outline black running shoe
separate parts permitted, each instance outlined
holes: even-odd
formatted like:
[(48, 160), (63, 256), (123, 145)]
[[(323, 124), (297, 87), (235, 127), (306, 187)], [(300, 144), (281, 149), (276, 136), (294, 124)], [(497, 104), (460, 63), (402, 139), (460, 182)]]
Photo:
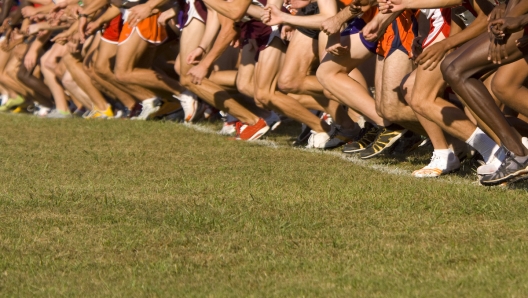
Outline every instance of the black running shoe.
[(378, 155), (391, 148), (395, 143), (408, 129), (391, 130), (386, 127), (380, 129), (378, 134), (374, 142), (367, 148), (360, 153), (360, 157), (363, 159), (367, 159), (372, 158)]
[(360, 133), (355, 141), (350, 142), (345, 145), (342, 152), (349, 154), (356, 153), (364, 150), (375, 140), (379, 130), (377, 127), (368, 122), (366, 122), (364, 127)]
[(522, 176), (528, 177), (527, 172), (528, 174), (528, 157), (525, 156), (521, 157), (516, 156), (513, 152), (506, 152), (506, 158), (496, 172), (492, 174), (482, 176), (480, 183), (486, 186), (492, 186), (497, 185), (508, 182)]

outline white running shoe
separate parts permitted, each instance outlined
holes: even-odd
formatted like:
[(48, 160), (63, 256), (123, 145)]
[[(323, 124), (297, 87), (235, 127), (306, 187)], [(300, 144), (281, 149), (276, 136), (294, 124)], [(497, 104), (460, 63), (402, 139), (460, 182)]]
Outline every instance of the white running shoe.
[(238, 119), (231, 115), (224, 112), (221, 112), (222, 117), (224, 122), (222, 129), (219, 132), (219, 134), (228, 136), (232, 136), (236, 135), (236, 124), (238, 121)]
[(273, 131), (280, 126), (281, 122), (281, 120), (279, 116), (273, 111), (271, 111), (270, 116), (266, 118), (265, 119), (265, 120), (267, 124), (270, 128), (270, 131)]
[(157, 98), (153, 98), (145, 100), (140, 103), (142, 105), (142, 109), (140, 114), (136, 117), (132, 117), (131, 120), (145, 120), (149, 119), (150, 116), (154, 114), (159, 110), (162, 103), (160, 99), (156, 97)]
[(308, 149), (314, 148), (319, 149), (325, 149), (325, 146), (331, 138), (335, 133), (335, 126), (332, 126), (331, 131), (327, 133), (328, 132), (324, 132), (318, 133), (314, 131), (311, 131), (311, 135), (308, 140), (308, 143), (306, 147)]
[(490, 175), (494, 173), (498, 170), (502, 163), (506, 158), (506, 150), (501, 146), (495, 153), (491, 160), (488, 163), (478, 167), (477, 170), (477, 174), (481, 176), (488, 175)]
[(442, 158), (433, 151), (433, 155), (429, 164), (423, 168), (415, 171), (412, 174), (413, 177), (422, 178), (432, 178), (451, 173), (459, 170), (460, 166), (460, 162), (457, 156), (453, 152), (449, 153), (448, 158), (446, 159)]
[(203, 110), (203, 104), (198, 100), (196, 95), (187, 89), (186, 91), (182, 92), (179, 97), (174, 96), (179, 99), (185, 114), (184, 122), (191, 122), (197, 119), (199, 115)]

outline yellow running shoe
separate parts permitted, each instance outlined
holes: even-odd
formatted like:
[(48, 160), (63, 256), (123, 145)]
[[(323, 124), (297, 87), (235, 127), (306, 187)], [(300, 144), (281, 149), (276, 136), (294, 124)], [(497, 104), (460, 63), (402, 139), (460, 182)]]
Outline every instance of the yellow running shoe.
[(114, 115), (112, 109), (110, 105), (107, 105), (107, 109), (105, 111), (101, 111), (94, 109), (93, 112), (87, 119), (109, 119), (114, 117)]

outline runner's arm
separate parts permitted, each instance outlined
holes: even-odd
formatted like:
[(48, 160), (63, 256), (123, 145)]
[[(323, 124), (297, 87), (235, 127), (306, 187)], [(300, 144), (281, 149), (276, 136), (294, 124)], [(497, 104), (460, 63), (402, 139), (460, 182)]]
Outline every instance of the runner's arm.
[(221, 15), (218, 15), (219, 22), (221, 26), (220, 31), (210, 51), (199, 64), (200, 64), (209, 69), (213, 64), (225, 51), (233, 40), (237, 35), (234, 21)]
[(85, 4), (79, 11), (80, 14), (85, 14), (90, 15), (94, 13), (105, 6), (109, 4), (109, 1), (107, 0), (91, 0), (87, 3), (85, 3)]
[(319, 0), (318, 2), (320, 13), (318, 14), (306, 16), (297, 16), (293, 15), (280, 11), (280, 8), (276, 6), (269, 6), (270, 11), (272, 15), (271, 19), (273, 23), (273, 17), (280, 14), (280, 18), (284, 24), (311, 29), (319, 30), (323, 22), (329, 18), (337, 14), (337, 6), (336, 1), (332, 0)]
[(389, 13), (398, 11), (402, 11), (408, 9), (419, 9), (440, 8), (461, 5), (463, 1), (461, 0), (378, 0), (380, 12), (385, 13)]
[(235, 21), (241, 20), (246, 13), (251, 3), (251, 0), (234, 0), (231, 2), (226, 2), (223, 0), (203, 0), (204, 3), (216, 11), (220, 14)]

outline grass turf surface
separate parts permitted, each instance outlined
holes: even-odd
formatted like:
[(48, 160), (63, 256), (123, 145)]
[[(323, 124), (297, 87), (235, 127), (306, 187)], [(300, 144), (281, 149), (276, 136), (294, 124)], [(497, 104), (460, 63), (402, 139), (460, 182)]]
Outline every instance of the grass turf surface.
[[(121, 121), (51, 120), (0, 114), (2, 160), (0, 198), (0, 296), (303, 296), (460, 296), (528, 296), (528, 236), (526, 187), (522, 185), (514, 189), (480, 187), (468, 172), (434, 180), (410, 178), (409, 171), (427, 163), (428, 154), (416, 154), (405, 160), (386, 157), (368, 162), (352, 161), (316, 151), (296, 150), (286, 145), (291, 134), (288, 126), (267, 138), (280, 145), (274, 148), (257, 143), (238, 142), (172, 123)], [(217, 129), (219, 124), (206, 124), (206, 129)]]

